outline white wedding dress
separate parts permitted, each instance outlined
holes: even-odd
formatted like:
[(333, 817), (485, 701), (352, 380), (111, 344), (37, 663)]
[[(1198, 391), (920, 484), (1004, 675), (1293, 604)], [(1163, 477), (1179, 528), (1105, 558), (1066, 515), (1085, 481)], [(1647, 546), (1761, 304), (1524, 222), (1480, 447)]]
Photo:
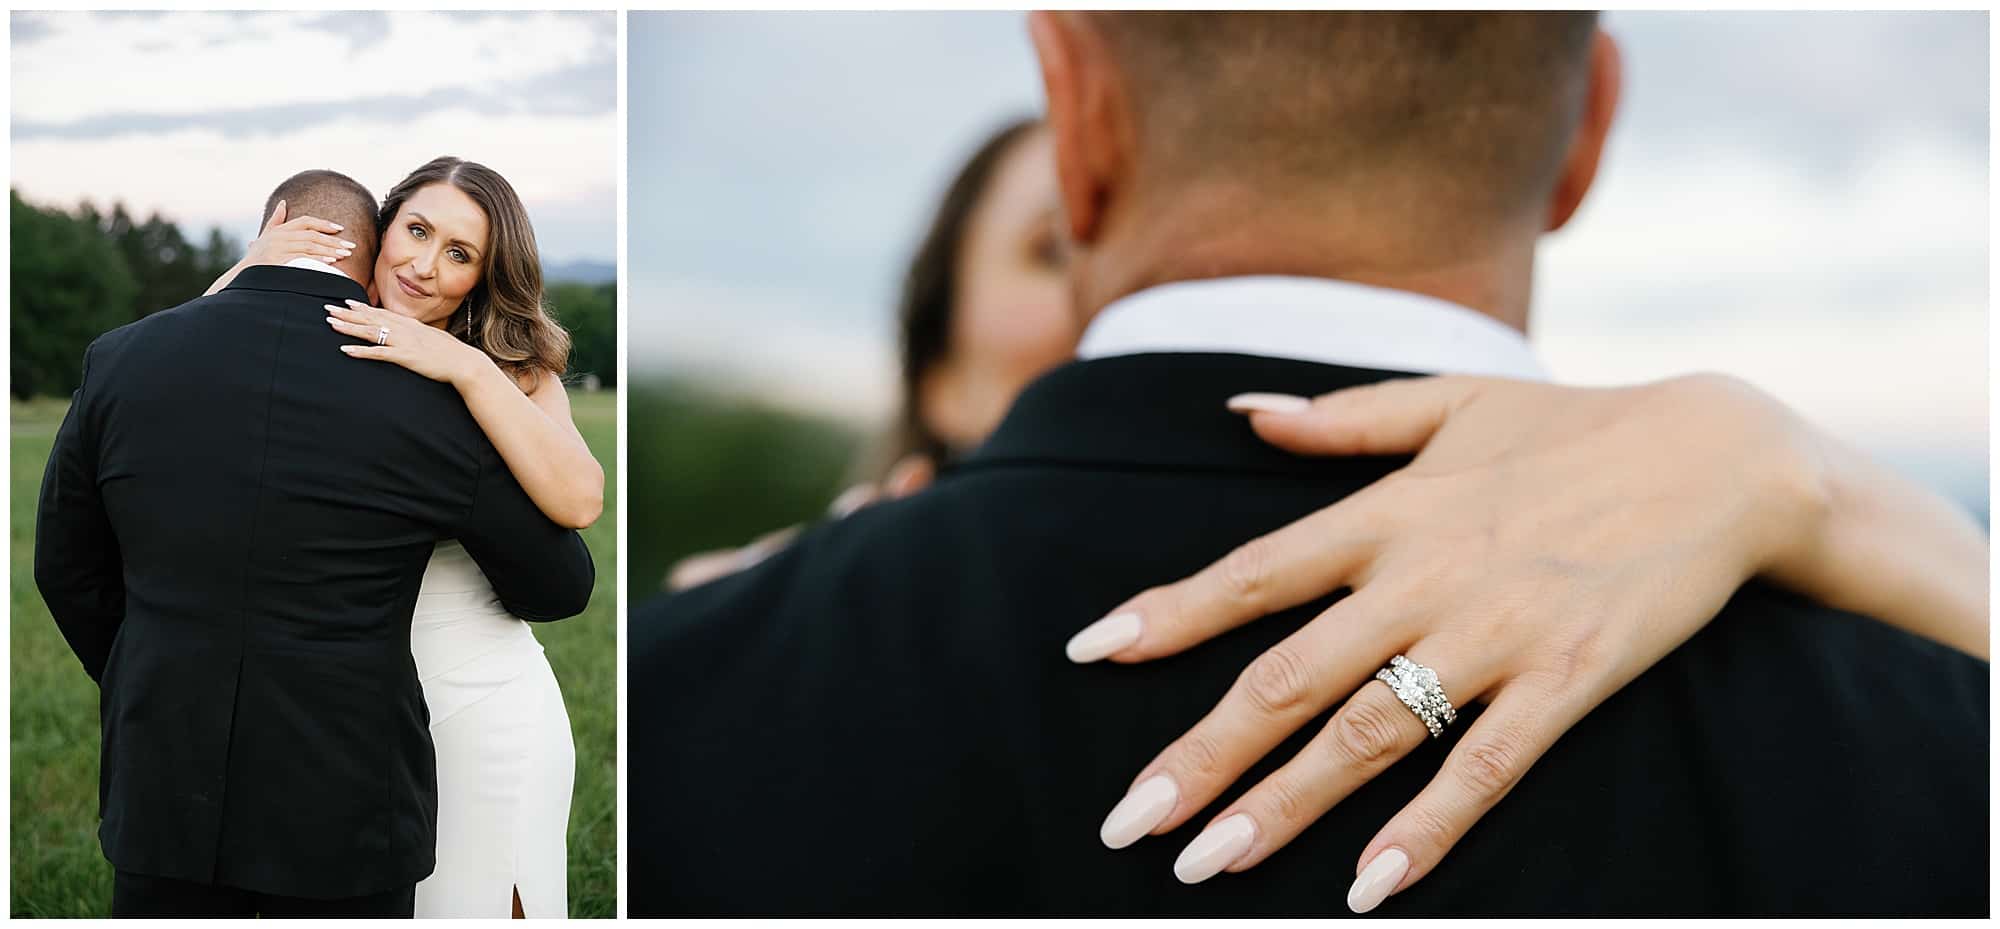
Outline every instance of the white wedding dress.
[(527, 917), (565, 917), (568, 913), (566, 831), (576, 765), (570, 724), (555, 677), (529, 624), (506, 613), (482, 571), (457, 541), (438, 544), (425, 571), (413, 618), (411, 647), (429, 711), (438, 782), (436, 870), (416, 887), (415, 916), (510, 918), (516, 889)]

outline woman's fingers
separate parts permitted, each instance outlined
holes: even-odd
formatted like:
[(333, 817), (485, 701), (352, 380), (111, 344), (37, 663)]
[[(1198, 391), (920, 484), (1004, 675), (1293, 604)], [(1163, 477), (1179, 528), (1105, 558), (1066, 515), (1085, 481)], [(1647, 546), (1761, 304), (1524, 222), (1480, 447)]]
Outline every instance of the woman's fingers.
[(380, 344), (380, 327), (333, 317), (329, 317), (327, 321), (334, 330), (342, 334), (363, 340), (371, 344)]
[(330, 317), (330, 322), (336, 321), (372, 327), (386, 325), (390, 322), (378, 315), (378, 311), (365, 307), (358, 307), (354, 305), (322, 304)]
[(1472, 376), (1451, 375), (1393, 380), (1326, 393), (1306, 403), (1301, 398), (1272, 394), (1244, 394), (1229, 398), (1227, 408), (1250, 417), (1252, 428), (1267, 442), (1295, 453), (1311, 455), (1386, 455), (1413, 454), (1420, 450), (1454, 412), (1475, 397), (1492, 379)]
[(342, 232), (344, 227), (340, 224), (308, 215), (299, 217), (280, 223), (277, 228), (295, 231), (306, 230), (329, 234)]
[(754, 566), (770, 555), (781, 550), (799, 534), (801, 527), (794, 525), (764, 534), (749, 544), (740, 548), (708, 551), (690, 555), (674, 565), (662, 586), (666, 591), (675, 592), (744, 570)]
[[(1197, 883), (1225, 870), (1238, 871), (1249, 868), (1285, 845), (1342, 800), (1430, 738), (1426, 727), (1387, 685), (1369, 680), (1362, 685), (1298, 754), (1236, 800), (1187, 845), (1175, 863), (1175, 875), (1185, 883)], [(1413, 660), (1439, 660), (1421, 646), (1411, 649)], [(1448, 662), (1435, 666), (1443, 677), (1454, 677), (1443, 668), (1455, 667)], [(1387, 655), (1368, 662), (1376, 667), (1387, 663)]]
[(386, 312), (354, 301), (349, 301), (342, 305), (330, 304), (324, 305), (329, 314), (339, 319), (357, 323), (379, 325), (387, 324)]
[(1257, 618), (1304, 603), (1350, 584), (1373, 558), (1383, 532), (1378, 513), (1380, 492), (1371, 487), (1241, 546), (1195, 574), (1173, 583), (1143, 592), (1076, 634), (1065, 648), (1071, 661), (1086, 662), (1108, 659), (1125, 664), (1172, 655)]
[(935, 477), (936, 465), (928, 455), (912, 454), (897, 461), (883, 481), (883, 494), (889, 499), (900, 499), (911, 495), (929, 485)]
[(1561, 699), (1519, 678), (1501, 690), (1453, 750), (1433, 781), (1368, 844), (1357, 864), (1357, 879), (1349, 891), (1348, 904), (1357, 913), (1367, 912), (1394, 893), (1416, 882), (1430, 872), (1479, 819), (1505, 796), (1528, 770), (1583, 714), (1577, 701)]
[(343, 352), (353, 357), (375, 360), (396, 361), (392, 353), (396, 350), (396, 346), (366, 345), (344, 345), (340, 347)]
[(370, 344), (366, 347), (393, 348), (395, 344), (381, 345), (382, 330), (389, 326), (389, 321), (376, 316), (378, 312), (368, 308), (356, 309), (352, 307), (324, 304), (328, 312), (327, 323), (336, 331)]
[(316, 232), (295, 232), (290, 235), (282, 247), (294, 253), (325, 259), (331, 261), (347, 257), (352, 254), (353, 244), (341, 239)]
[(1343, 695), (1352, 693), (1387, 660), (1378, 653), (1397, 637), (1394, 624), (1380, 612), (1394, 606), (1365, 589), (1334, 606), (1253, 661), (1214, 708), (1141, 771), (1128, 794), (1106, 818), (1099, 835), (1108, 847), (1121, 848), (1144, 836), (1174, 829), (1214, 800), (1248, 768)]
[(306, 232), (306, 241), (320, 246), (343, 250), (350, 252), (356, 247), (354, 243), (330, 234), (319, 232)]
[(331, 264), (351, 255), (356, 248), (354, 243), (336, 236), (343, 228), (340, 224), (309, 216), (287, 217), (288, 204), (281, 200), (249, 249), (249, 258), (258, 263), (280, 263), (298, 257), (308, 257)]
[[(1427, 727), (1388, 685), (1371, 680), (1362, 685), (1300, 753), (1239, 798), (1184, 849), (1174, 868), (1183, 882), (1196, 883), (1224, 870), (1240, 872), (1254, 866), (1289, 842), (1328, 811), (1429, 738)], [(1463, 706), (1467, 695), (1482, 692), (1487, 684), (1468, 670), (1478, 659), (1471, 653), (1459, 654), (1426, 642), (1409, 649), (1411, 658), (1437, 671), (1447, 694), (1455, 694), (1454, 705)]]
[(678, 592), (736, 572), (740, 567), (740, 552), (736, 549), (723, 549), (692, 554), (675, 563), (661, 586), (668, 592)]
[(877, 501), (881, 494), (880, 487), (871, 483), (863, 483), (848, 487), (829, 504), (827, 511), (828, 515), (836, 519), (845, 517)]

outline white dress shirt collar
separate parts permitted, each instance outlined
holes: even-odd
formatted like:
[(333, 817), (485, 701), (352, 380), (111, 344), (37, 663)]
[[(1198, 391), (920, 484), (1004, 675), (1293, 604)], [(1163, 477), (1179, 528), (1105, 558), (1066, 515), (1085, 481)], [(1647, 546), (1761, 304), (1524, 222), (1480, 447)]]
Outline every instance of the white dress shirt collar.
[(1105, 307), (1087, 326), (1076, 355), (1081, 359), (1143, 353), (1226, 352), (1375, 369), (1437, 374), (1476, 374), (1546, 381), (1547, 375), (1522, 334), (1492, 318), (1446, 300), (1415, 293), (1322, 278), (1278, 276), (1247, 276), (1169, 283), (1126, 296)]
[(301, 256), (289, 260), (283, 265), (287, 267), (311, 269), (346, 277), (345, 273), (335, 268), (331, 264), (314, 258)]

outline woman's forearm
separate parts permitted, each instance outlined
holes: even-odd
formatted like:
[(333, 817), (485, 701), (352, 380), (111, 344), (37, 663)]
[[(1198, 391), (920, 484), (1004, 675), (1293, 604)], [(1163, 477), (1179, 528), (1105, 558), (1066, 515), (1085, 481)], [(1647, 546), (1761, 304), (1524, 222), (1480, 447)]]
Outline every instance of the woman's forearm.
[(204, 292), (204, 296), (212, 295), (228, 286), (233, 280), (245, 267), (249, 266), (249, 259), (245, 257), (228, 269)]
[(545, 412), (505, 373), (482, 356), (469, 375), (453, 380), (476, 420), (530, 499), (553, 521), (569, 528), (581, 529), (593, 524), (602, 513), (604, 471), (574, 428)]
[(1981, 658), (1989, 658), (1990, 609), (1988, 580), (1990, 540), (1963, 510), (1838, 441), (1822, 435), (1828, 507), (1824, 527), (1814, 544), (1772, 572), (1775, 578), (1831, 606), (1874, 617)]

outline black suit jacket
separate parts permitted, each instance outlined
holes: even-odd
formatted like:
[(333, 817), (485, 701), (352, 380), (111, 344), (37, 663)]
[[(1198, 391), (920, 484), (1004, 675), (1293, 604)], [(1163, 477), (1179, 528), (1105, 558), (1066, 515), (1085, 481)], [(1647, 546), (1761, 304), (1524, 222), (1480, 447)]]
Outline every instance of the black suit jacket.
[[(1408, 459), (1301, 459), (1265, 446), (1222, 401), (1248, 389), (1309, 395), (1393, 374), (1235, 355), (1140, 355), (1069, 364), (1031, 385), (987, 445), (925, 492), (817, 527), (752, 571), (644, 605), (630, 616), (628, 845), (630, 913), (1349, 914), (1344, 898), (1365, 843), (1428, 782), (1479, 709), (1372, 781), (1256, 869), (1184, 887), (1172, 876), (1172, 860), (1221, 806), (1294, 754), (1327, 717), (1310, 724), (1187, 826), (1116, 852), (1101, 846), (1096, 830), (1143, 765), (1211, 708), (1253, 658), (1328, 605), (1325, 600), (1253, 623), (1179, 656), (1141, 665), (1072, 665), (1063, 655), (1067, 637), (1141, 589), (1195, 572), (1236, 545), (1355, 491)], [(1706, 629), (1580, 722), (1427, 878), (1383, 904), (1380, 913), (1984, 913), (1987, 908), (1987, 664), (1865, 618), (1829, 610), (1763, 585), (1748, 585)]]
[(36, 528), (35, 579), (60, 629), (101, 690), (100, 836), (106, 857), (120, 870), (291, 896), (329, 898), (372, 894), (421, 879), (433, 870), (437, 783), (427, 713), (410, 652), (410, 619), (428, 557), (438, 540), (457, 537), (479, 564), (512, 614), (550, 621), (582, 611), (595, 580), (582, 538), (544, 518), (513, 479), (453, 389), (393, 365), (350, 359), (337, 346), (352, 343), (326, 325), (324, 305), (365, 295), (350, 278), (294, 268), (252, 266), (224, 290), (106, 333), (86, 353), (84, 378), (61, 427), (45, 473)]

